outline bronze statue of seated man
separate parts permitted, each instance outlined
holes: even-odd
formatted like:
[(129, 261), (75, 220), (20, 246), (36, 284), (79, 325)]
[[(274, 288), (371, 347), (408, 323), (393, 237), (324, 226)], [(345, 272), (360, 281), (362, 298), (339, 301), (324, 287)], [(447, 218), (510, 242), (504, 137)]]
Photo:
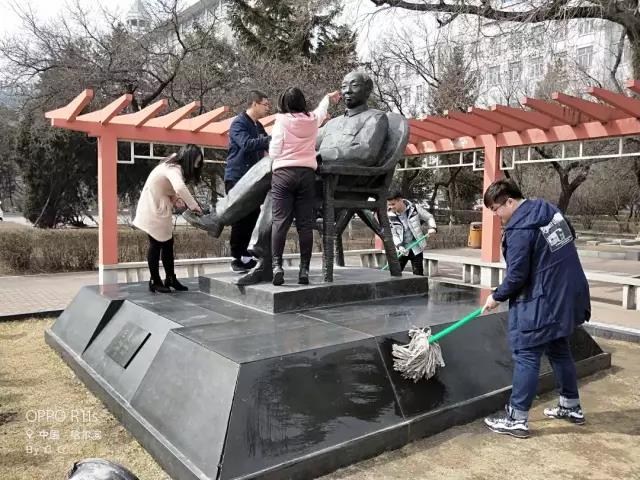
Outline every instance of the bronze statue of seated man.
[[(344, 115), (329, 120), (319, 133), (316, 146), (318, 161), (327, 164), (334, 162), (347, 162), (353, 165), (364, 166), (378, 166), (381, 160), (388, 127), (387, 115), (380, 110), (368, 108), (367, 102), (373, 89), (373, 83), (365, 72), (353, 71), (344, 77), (341, 87), (341, 94), (347, 108)], [(258, 258), (258, 263), (253, 269), (238, 280), (238, 285), (249, 285), (272, 280), (271, 243), (271, 158), (265, 157), (255, 164), (224, 197), (219, 200), (214, 211), (207, 215), (198, 216), (186, 211), (183, 215), (187, 221), (196, 227), (209, 231), (211, 235), (218, 237), (225, 225), (230, 225), (261, 205), (261, 213), (254, 230), (249, 248), (250, 253)]]

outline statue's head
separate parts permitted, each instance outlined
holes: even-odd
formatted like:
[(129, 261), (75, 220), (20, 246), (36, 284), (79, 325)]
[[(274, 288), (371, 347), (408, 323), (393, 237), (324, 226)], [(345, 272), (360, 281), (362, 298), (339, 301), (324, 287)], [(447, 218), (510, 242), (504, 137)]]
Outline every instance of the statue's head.
[(347, 107), (350, 108), (355, 108), (366, 103), (373, 89), (373, 83), (369, 76), (365, 72), (357, 71), (352, 71), (345, 76), (342, 82), (341, 89), (341, 94)]
[(89, 458), (74, 464), (67, 478), (71, 480), (138, 480), (138, 477), (122, 466), (104, 459), (93, 458)]

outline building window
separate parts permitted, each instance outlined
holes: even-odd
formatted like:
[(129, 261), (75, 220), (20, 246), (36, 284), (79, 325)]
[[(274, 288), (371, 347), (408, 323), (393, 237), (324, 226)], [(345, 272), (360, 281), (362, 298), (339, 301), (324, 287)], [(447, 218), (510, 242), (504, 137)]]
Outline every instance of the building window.
[(534, 57), (529, 60), (528, 71), (528, 75), (533, 79), (537, 78), (542, 77), (544, 73), (543, 62), (543, 57)]
[(592, 63), (593, 49), (591, 45), (586, 47), (578, 48), (577, 52), (577, 56), (576, 60), (579, 66), (586, 69), (590, 68)]
[(510, 62), (508, 66), (508, 74), (510, 82), (519, 82), (521, 77), (522, 69), (522, 65), (520, 61), (516, 61), (514, 62)]
[(411, 88), (409, 87), (405, 87), (402, 91), (402, 103), (405, 105), (410, 105), (411, 103)]
[(489, 86), (494, 86), (499, 84), (500, 78), (500, 67), (498, 66), (493, 66), (488, 69), (487, 80), (488, 87)]
[(595, 23), (594, 19), (580, 19), (582, 20), (578, 20), (578, 26), (577, 30), (579, 35), (586, 35), (594, 32), (595, 30)]
[(556, 34), (557, 38), (562, 40), (566, 39), (568, 30), (568, 22), (566, 21), (558, 21), (556, 27)]
[(508, 48), (514, 53), (518, 53), (522, 51), (524, 40), (523, 35), (519, 32), (515, 32), (510, 35)]
[(531, 43), (535, 46), (539, 46), (544, 43), (545, 29), (544, 25), (535, 25), (531, 30)]
[(400, 66), (401, 65), (397, 64), (395, 65), (394, 66), (393, 76), (395, 80), (399, 79), (400, 75)]
[(415, 94), (415, 99), (416, 105), (421, 106), (424, 102), (424, 96), (423, 85), (416, 85)]

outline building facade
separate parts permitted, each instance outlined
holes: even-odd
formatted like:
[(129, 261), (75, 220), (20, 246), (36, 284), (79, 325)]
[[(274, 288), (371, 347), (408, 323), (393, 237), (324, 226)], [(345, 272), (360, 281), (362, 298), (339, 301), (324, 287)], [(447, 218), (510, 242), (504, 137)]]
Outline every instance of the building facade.
[[(434, 42), (439, 42), (443, 50), (453, 45), (462, 46), (468, 67), (477, 79), (478, 105), (509, 104), (516, 107), (522, 97), (535, 95), (544, 84), (551, 82), (550, 71), (555, 70), (559, 79), (563, 81), (562, 89), (571, 92), (583, 92), (586, 85), (601, 84), (606, 87), (612, 87), (611, 73), (614, 69), (623, 33), (619, 25), (600, 19), (577, 19), (530, 24), (502, 23), (471, 16), (449, 24), (445, 32), (434, 28), (430, 31), (439, 38), (425, 38), (426, 28), (418, 28), (419, 34), (414, 37), (417, 44), (426, 43), (432, 47), (424, 47), (422, 53), (424, 64), (433, 63)], [(424, 100), (430, 86), (414, 66), (399, 55), (395, 55), (396, 64), (390, 69), (390, 80), (395, 86), (401, 98), (404, 111), (419, 115), (428, 113)], [(616, 77), (620, 82), (632, 78), (631, 58), (627, 42), (622, 45), (622, 55), (616, 71)], [(436, 60), (433, 73), (437, 76), (439, 67)], [(420, 52), (419, 45), (411, 45), (410, 49)]]

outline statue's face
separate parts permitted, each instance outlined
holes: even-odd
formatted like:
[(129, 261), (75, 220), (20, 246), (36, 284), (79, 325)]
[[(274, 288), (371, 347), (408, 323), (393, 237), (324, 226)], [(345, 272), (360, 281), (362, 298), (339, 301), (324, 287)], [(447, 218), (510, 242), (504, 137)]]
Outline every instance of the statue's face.
[(367, 88), (364, 77), (357, 72), (352, 72), (345, 76), (341, 86), (341, 94), (347, 107), (352, 108), (365, 104), (368, 99), (370, 92)]

